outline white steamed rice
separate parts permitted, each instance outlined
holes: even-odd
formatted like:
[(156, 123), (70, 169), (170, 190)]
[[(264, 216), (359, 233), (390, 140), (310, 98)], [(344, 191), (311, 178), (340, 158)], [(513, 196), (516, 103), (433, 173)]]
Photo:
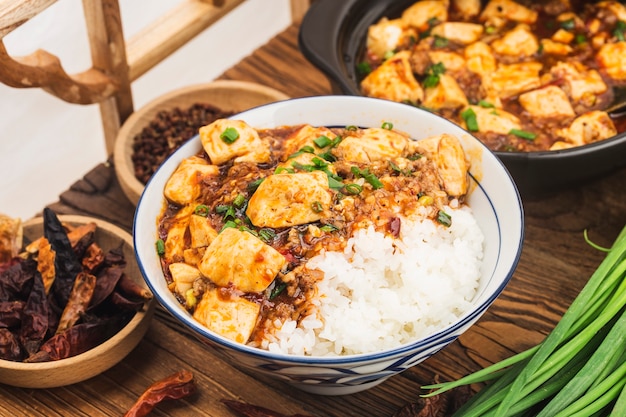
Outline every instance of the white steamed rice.
[(483, 253), (483, 235), (470, 209), (466, 206), (457, 209), (445, 208), (452, 217), (452, 225), (446, 228), (430, 220), (402, 221), (400, 239), (394, 239), (370, 227), (356, 232), (342, 252), (325, 252), (309, 260), (307, 268), (323, 270), (325, 277), (318, 285), (319, 298), (312, 301), (317, 307), (317, 314), (311, 314), (299, 322), (274, 323), (278, 329), (264, 347), (273, 352), (301, 355), (330, 356), (374, 352), (395, 347), (428, 335), (456, 321), (469, 307), (478, 287)]

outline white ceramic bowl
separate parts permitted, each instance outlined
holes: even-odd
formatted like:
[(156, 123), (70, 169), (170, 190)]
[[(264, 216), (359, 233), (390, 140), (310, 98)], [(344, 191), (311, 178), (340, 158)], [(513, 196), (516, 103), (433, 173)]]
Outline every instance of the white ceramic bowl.
[[(154, 313), (156, 303), (154, 299), (145, 303), (144, 308), (136, 313), (129, 323), (113, 336), (101, 344), (79, 355), (55, 361), (32, 363), (14, 362), (0, 359), (0, 383), (27, 388), (53, 388), (73, 384), (86, 380), (106, 371), (124, 359), (138, 344), (144, 336), (149, 326)], [(124, 271), (127, 275), (141, 285), (145, 286), (140, 274), (138, 266), (135, 260), (132, 239), (129, 233), (114, 225), (99, 219), (84, 216), (70, 215), (60, 215), (59, 219), (64, 223), (76, 226), (95, 222), (97, 227), (95, 238), (97, 243), (106, 251), (122, 246), (122, 250), (127, 264)], [(43, 236), (43, 217), (38, 217), (24, 223), (24, 238), (31, 241)]]
[(503, 290), (513, 273), (519, 259), (523, 238), (523, 210), (518, 191), (509, 174), (500, 161), (476, 139), (451, 122), (422, 110), (394, 102), (356, 96), (323, 96), (297, 99), (265, 105), (233, 116), (256, 128), (265, 128), (306, 123), (321, 126), (348, 126), (376, 127), (386, 122), (418, 139), (441, 133), (450, 133), (461, 139), (464, 147), (471, 160), (472, 190), (468, 201), (485, 236), (484, 259), (479, 289), (473, 301), (473, 307), (455, 323), (419, 340), (381, 352), (339, 357), (316, 357), (281, 355), (235, 343), (212, 332), (194, 320), (181, 306), (167, 287), (155, 249), (157, 237), (156, 220), (164, 203), (163, 190), (166, 181), (181, 161), (199, 151), (202, 147), (198, 138), (191, 140), (170, 157), (150, 180), (138, 204), (134, 224), (134, 240), (139, 266), (149, 286), (161, 304), (206, 343), (219, 346), (237, 363), (284, 380), (308, 392), (330, 395), (349, 394), (367, 389), (421, 362), (449, 344), (476, 322)]

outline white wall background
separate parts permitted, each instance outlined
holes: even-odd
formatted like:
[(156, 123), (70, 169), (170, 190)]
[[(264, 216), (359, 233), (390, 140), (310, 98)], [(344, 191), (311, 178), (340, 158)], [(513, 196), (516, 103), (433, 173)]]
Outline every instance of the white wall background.
[[(16, 89), (0, 84), (0, 213), (26, 220), (42, 210), (46, 204), (57, 201), (59, 194), (99, 163), (107, 160), (98, 105), (83, 106), (66, 103), (38, 89)], [(248, 0), (142, 77), (133, 83), (134, 106), (138, 108), (161, 94), (186, 85), (211, 81), (288, 26), (291, 22), (289, 0)], [(81, 0), (60, 0), (44, 12), (5, 37), (3, 42), (11, 56), (27, 55), (38, 49), (43, 49), (59, 57), (66, 71), (70, 74), (88, 69), (91, 65)], [(177, 0), (120, 0), (124, 33), (127, 40), (150, 22), (177, 4)]]

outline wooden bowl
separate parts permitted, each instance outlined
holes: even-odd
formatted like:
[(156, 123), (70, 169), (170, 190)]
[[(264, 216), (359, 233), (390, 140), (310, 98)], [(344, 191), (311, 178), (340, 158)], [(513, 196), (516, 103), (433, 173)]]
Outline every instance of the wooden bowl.
[[(128, 324), (112, 337), (103, 343), (81, 354), (65, 359), (55, 361), (35, 363), (28, 363), (0, 360), (0, 383), (25, 388), (48, 388), (64, 386), (86, 380), (107, 370), (119, 362), (134, 349), (146, 333), (153, 315), (156, 302), (154, 298), (141, 310), (137, 312)], [(133, 247), (132, 236), (117, 226), (100, 220), (82, 216), (60, 215), (59, 219), (64, 223), (79, 225), (91, 222), (95, 222), (97, 226), (96, 233), (96, 240), (105, 252), (113, 248), (117, 248), (123, 241), (123, 251), (127, 264), (124, 271), (130, 277), (143, 286), (147, 288), (138, 267)], [(24, 238), (25, 244), (43, 235), (43, 218), (39, 217), (24, 223)]]
[(132, 114), (125, 122), (121, 128), (116, 139), (114, 150), (114, 160), (115, 170), (123, 192), (133, 204), (137, 204), (145, 186), (141, 181), (136, 178), (132, 159), (133, 151), (133, 143), (135, 136), (141, 132), (143, 128), (151, 122), (160, 111), (173, 109), (177, 107), (185, 109), (196, 103), (204, 103), (212, 105), (222, 110), (238, 112), (271, 102), (289, 99), (286, 95), (274, 89), (259, 84), (241, 81), (220, 80), (211, 83), (188, 86), (165, 94), (155, 99)]

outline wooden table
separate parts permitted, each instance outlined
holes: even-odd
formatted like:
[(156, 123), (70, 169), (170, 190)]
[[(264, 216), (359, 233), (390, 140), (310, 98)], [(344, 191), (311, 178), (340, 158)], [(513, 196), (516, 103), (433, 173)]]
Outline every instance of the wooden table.
[[(453, 344), (430, 359), (368, 391), (348, 396), (324, 397), (303, 393), (283, 383), (238, 367), (187, 334), (161, 310), (153, 322), (145, 338), (127, 358), (104, 374), (79, 384), (56, 389), (38, 390), (0, 386), (0, 415), (77, 416), (122, 415), (150, 383), (182, 369), (192, 370), (197, 381), (198, 393), (189, 399), (163, 403), (154, 411), (154, 415), (186, 416), (190, 415), (235, 416), (220, 400), (235, 399), (270, 408), (286, 414), (302, 413), (317, 416), (375, 416), (389, 417), (402, 406), (417, 399), (421, 385), (432, 382), (436, 376), (444, 380), (457, 378), (537, 344), (550, 331), (605, 256), (584, 242), (583, 231), (588, 230), (591, 239), (601, 246), (609, 247), (626, 222), (626, 169), (621, 169), (606, 178), (543, 198), (525, 201), (525, 241), (520, 263), (508, 287), (478, 323)], [(294, 97), (331, 93), (331, 84), (299, 52), (297, 45), (298, 25), (293, 25), (233, 68), (225, 72), (220, 78), (254, 81), (279, 89)], [(60, 214), (83, 214), (101, 218), (131, 230), (134, 208), (125, 198), (117, 182), (112, 165), (106, 163), (96, 167), (62, 194), (59, 201), (49, 206)]]

